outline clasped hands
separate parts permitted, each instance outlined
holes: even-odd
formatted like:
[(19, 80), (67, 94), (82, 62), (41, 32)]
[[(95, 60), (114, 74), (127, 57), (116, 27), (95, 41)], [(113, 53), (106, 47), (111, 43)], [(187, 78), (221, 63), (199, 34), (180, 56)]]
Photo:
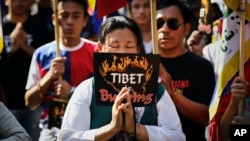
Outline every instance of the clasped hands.
[(16, 26), (10, 35), (11, 43), (11, 52), (13, 53), (17, 51), (19, 49), (24, 49), (28, 47), (28, 35), (24, 30), (22, 26), (22, 23), (20, 22), (19, 21), (16, 25)]
[[(114, 102), (112, 109), (112, 118), (111, 123), (110, 123), (114, 130), (117, 134), (122, 130), (130, 134), (134, 134), (135, 123), (134, 118), (134, 111), (133, 106), (131, 101), (130, 90), (129, 88), (125, 87), (123, 87), (120, 92), (117, 96)], [(124, 117), (123, 115), (124, 113)]]

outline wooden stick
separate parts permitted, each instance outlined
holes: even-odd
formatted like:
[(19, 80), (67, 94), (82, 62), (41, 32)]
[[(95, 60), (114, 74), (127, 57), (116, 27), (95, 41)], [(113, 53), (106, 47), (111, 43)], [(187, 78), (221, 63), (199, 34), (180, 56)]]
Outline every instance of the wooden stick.
[(58, 24), (59, 26), (58, 21), (58, 1), (57, 0), (53, 0), (53, 7), (55, 18), (54, 19), (55, 23), (54, 28), (54, 34), (56, 42), (56, 57), (60, 57), (61, 56), (60, 53), (59, 42), (60, 44), (59, 39), (59, 31), (58, 26), (59, 28)]
[[(245, 55), (244, 54), (245, 50), (244, 52), (245, 46), (245, 34), (244, 36), (245, 28), (245, 0), (241, 0), (240, 9), (239, 8), (240, 12), (241, 21), (240, 24), (240, 40), (239, 57), (239, 77), (244, 78), (244, 61), (245, 63), (244, 57)], [(243, 100), (241, 100), (238, 106), (238, 115), (241, 116), (243, 115), (244, 104)]]
[[(60, 57), (61, 56), (60, 52), (60, 48), (59, 46), (60, 42), (59, 38), (60, 40), (59, 35), (59, 31), (58, 27), (59, 29), (58, 16), (58, 0), (53, 0), (53, 5), (54, 17), (55, 15), (54, 20), (54, 24), (55, 22), (54, 29), (54, 33), (56, 44), (56, 57)], [(62, 80), (62, 76), (61, 76), (57, 79)]]
[(151, 20), (151, 31), (153, 46), (153, 54), (159, 54), (158, 49), (158, 34), (156, 26), (156, 0), (150, 0), (150, 4)]
[(209, 10), (210, 6), (209, 8), (210, 4), (210, 0), (201, 0), (202, 6), (205, 10), (204, 13), (204, 17), (203, 17), (204, 19), (204, 23), (202, 23), (206, 25), (207, 23), (207, 17)]

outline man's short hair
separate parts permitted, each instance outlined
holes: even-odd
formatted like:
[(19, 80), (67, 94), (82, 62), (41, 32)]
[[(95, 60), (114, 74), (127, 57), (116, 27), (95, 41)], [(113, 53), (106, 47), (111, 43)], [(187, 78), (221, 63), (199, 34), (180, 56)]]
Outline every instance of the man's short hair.
[(191, 13), (189, 9), (186, 4), (178, 0), (158, 0), (157, 3), (157, 10), (158, 10), (168, 7), (172, 6), (176, 6), (180, 9), (182, 16), (184, 20), (184, 23), (190, 23), (191, 19)]
[(88, 1), (86, 0), (58, 0), (58, 4), (59, 2), (63, 2), (63, 3), (68, 1), (72, 1), (79, 4), (83, 7), (84, 15), (84, 17), (87, 17), (89, 15), (87, 11), (88, 9)]

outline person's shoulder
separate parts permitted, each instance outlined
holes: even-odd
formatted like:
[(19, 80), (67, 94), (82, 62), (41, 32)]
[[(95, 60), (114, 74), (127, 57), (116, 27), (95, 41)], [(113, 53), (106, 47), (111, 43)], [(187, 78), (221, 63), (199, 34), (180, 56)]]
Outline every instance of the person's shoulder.
[(37, 48), (37, 50), (45, 50), (51, 48), (52, 46), (55, 47), (56, 43), (55, 41), (51, 41), (53, 42), (49, 42), (44, 44)]
[(210, 62), (208, 60), (201, 56), (189, 51), (188, 53), (190, 58), (194, 60), (195, 62), (195, 60), (199, 62)]
[(90, 49), (94, 51), (94, 52), (98, 51), (98, 49), (97, 42), (92, 41), (85, 38), (81, 38), (82, 42), (83, 40), (84, 46), (88, 46), (88, 49)]
[(210, 61), (203, 57), (191, 52), (189, 52), (189, 55), (193, 62), (194, 63), (199, 66), (204, 66), (213, 67), (212, 63)]
[(0, 100), (0, 110), (4, 105)]
[(88, 78), (83, 81), (83, 82), (88, 83), (94, 83), (94, 76), (92, 76)]
[(5, 115), (7, 111), (9, 113), (8, 109), (1, 100), (0, 102), (0, 108), (1, 114), (4, 114), (5, 112)]
[(77, 86), (76, 87), (75, 92), (78, 93), (82, 93), (80, 94), (87, 92), (89, 95), (90, 93), (88, 92), (91, 92), (91, 94), (94, 88), (94, 77), (89, 77), (91, 78), (88, 78), (84, 80)]
[(83, 39), (84, 43), (92, 45), (97, 45), (97, 42), (95, 42), (85, 38), (81, 38), (82, 41)]
[(36, 55), (38, 53), (46, 53), (51, 51), (55, 51), (56, 46), (56, 42), (54, 41), (50, 42), (49, 42), (37, 48), (35, 51)]
[(94, 77), (93, 76), (91, 77), (86, 79), (81, 82), (78, 86), (79, 87), (84, 87), (89, 86), (94, 84)]

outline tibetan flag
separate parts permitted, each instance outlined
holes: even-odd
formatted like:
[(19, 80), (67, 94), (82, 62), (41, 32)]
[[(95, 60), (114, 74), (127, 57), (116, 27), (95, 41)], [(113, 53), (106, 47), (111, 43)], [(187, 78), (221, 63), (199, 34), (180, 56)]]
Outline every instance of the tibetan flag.
[(2, 24), (2, 17), (1, 10), (2, 12), (1, 6), (0, 4), (0, 55), (2, 51), (4, 46), (3, 41), (3, 37)]
[(100, 34), (99, 33), (99, 30), (101, 25), (103, 21), (103, 18), (98, 18), (97, 15), (97, 11), (96, 9), (93, 13), (92, 18), (92, 23), (93, 29), (96, 35)]
[(97, 5), (97, 16), (98, 18), (102, 18), (102, 17), (114, 12), (119, 9), (125, 6), (126, 6), (126, 4), (130, 1), (132, 0), (97, 0), (96, 7)]
[(88, 1), (92, 1), (92, 4), (95, 1), (95, 10), (93, 12), (92, 19), (92, 23), (94, 30), (94, 31), (98, 36), (99, 30), (99, 29), (103, 21), (103, 17), (108, 15), (112, 13), (125, 6), (127, 6), (125, 5), (133, 0), (130, 0), (100, 0), (90, 0)]
[[(215, 89), (214, 94), (209, 107), (210, 125), (209, 131), (210, 137), (209, 141), (218, 141), (219, 123), (228, 105), (231, 98), (231, 94), (230, 87), (235, 77), (235, 76), (239, 76), (239, 66), (240, 32), (240, 16), (237, 11), (233, 10), (231, 13), (225, 16), (223, 20), (222, 35), (222, 39), (215, 44), (214, 45), (214, 54), (210, 56), (214, 58), (213, 62), (215, 71), (217, 78), (216, 86)], [(250, 68), (250, 22), (245, 22), (245, 26), (244, 33), (245, 35), (244, 40), (245, 44), (244, 55), (245, 66), (244, 71), (249, 73), (247, 75), (245, 72), (245, 77), (246, 81), (250, 82), (250, 76), (249, 74)], [(231, 1), (229, 0), (225, 0), (225, 4)], [(235, 5), (239, 1), (233, 1)]]
[(219, 40), (221, 40), (222, 36), (222, 29), (223, 25), (222, 27), (223, 23), (223, 17), (222, 17), (218, 19), (212, 23), (212, 32), (213, 30), (212, 35), (212, 41), (211, 42), (213, 43)]
[[(232, 83), (234, 76), (238, 75), (239, 67), (239, 56), (240, 34), (240, 18), (239, 14), (235, 11), (231, 12), (227, 17), (225, 17), (223, 22), (222, 39), (219, 47), (219, 50), (216, 56), (219, 56), (217, 60), (213, 62), (215, 67), (215, 72), (218, 76), (215, 94), (211, 102), (210, 106), (210, 120), (214, 115), (217, 110), (220, 98), (229, 93), (230, 93), (230, 87)], [(245, 61), (249, 60), (250, 54), (250, 23), (246, 21), (245, 28)]]

